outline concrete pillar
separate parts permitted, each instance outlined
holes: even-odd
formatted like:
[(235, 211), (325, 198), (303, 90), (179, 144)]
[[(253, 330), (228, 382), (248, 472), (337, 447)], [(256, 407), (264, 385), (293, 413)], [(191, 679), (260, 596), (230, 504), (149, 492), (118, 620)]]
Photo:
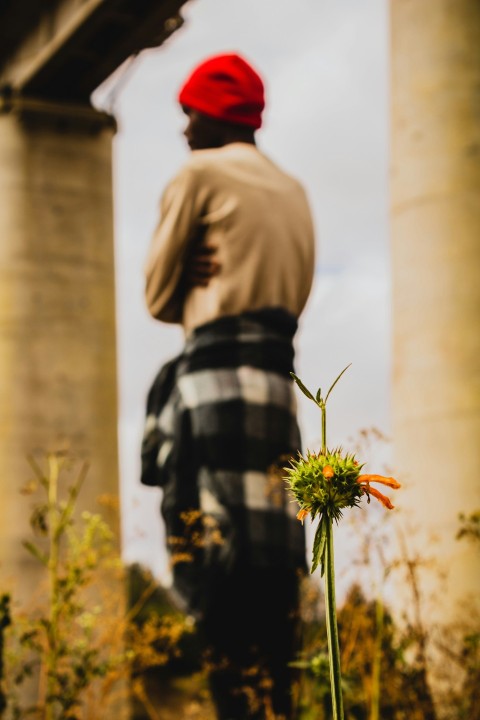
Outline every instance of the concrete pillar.
[(480, 598), (480, 555), (478, 545), (454, 539), (459, 526), (458, 515), (480, 509), (480, 99), (480, 3), (476, 0), (391, 0), (392, 63), (392, 225), (393, 299), (393, 428), (396, 472), (406, 487), (396, 498), (408, 535), (408, 545), (424, 557), (434, 557), (444, 577), (442, 582), (433, 570), (421, 572), (431, 580), (424, 585), (424, 619), (430, 622), (454, 620), (459, 610), (457, 602), (469, 596), (472, 603)]
[[(2, 587), (13, 587), (16, 600), (30, 597), (41, 580), (34, 563), (20, 543), (32, 533), (27, 522), (34, 499), (20, 495), (20, 490), (32, 476), (25, 456), (65, 448), (76, 460), (88, 459), (91, 467), (79, 499), (79, 508), (99, 512), (97, 497), (102, 494), (118, 495), (117, 400), (111, 154), (114, 119), (87, 107), (75, 107), (19, 98), (0, 106), (0, 576)], [(118, 531), (118, 511), (103, 509), (103, 515)]]

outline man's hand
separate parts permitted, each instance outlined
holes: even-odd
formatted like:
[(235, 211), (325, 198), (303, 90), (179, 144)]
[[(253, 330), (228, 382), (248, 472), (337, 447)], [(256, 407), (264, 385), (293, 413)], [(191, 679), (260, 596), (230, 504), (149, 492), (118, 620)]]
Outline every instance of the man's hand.
[(220, 272), (221, 266), (215, 259), (217, 251), (217, 247), (212, 245), (206, 245), (203, 239), (200, 241), (194, 242), (187, 255), (184, 266), (182, 278), (185, 289), (189, 290), (194, 287), (207, 287), (211, 279)]

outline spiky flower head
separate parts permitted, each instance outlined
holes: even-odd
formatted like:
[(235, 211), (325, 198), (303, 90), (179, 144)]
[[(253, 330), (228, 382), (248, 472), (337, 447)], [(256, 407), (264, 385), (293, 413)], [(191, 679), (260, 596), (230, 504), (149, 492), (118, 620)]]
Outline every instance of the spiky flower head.
[(315, 453), (307, 452), (306, 458), (299, 454), (297, 458), (291, 460), (290, 467), (286, 468), (287, 476), (287, 485), (293, 496), (300, 506), (299, 519), (303, 519), (308, 513), (313, 520), (317, 515), (325, 515), (332, 521), (337, 521), (341, 518), (343, 508), (358, 506), (363, 493), (362, 488), (358, 481), (361, 467), (353, 454), (345, 453), (340, 448), (324, 453)]
[(390, 499), (375, 488), (371, 487), (370, 482), (382, 484), (396, 490), (401, 486), (394, 478), (377, 475), (360, 475), (361, 467), (353, 454), (343, 453), (340, 448), (332, 451), (326, 450), (318, 454), (308, 452), (305, 458), (300, 454), (290, 461), (290, 467), (285, 468), (287, 486), (300, 507), (297, 517), (302, 523), (309, 514), (312, 520), (319, 515), (320, 520), (315, 535), (313, 551), (312, 573), (320, 563), (323, 576), (327, 524), (340, 520), (343, 508), (359, 506), (361, 497), (366, 494), (368, 503), (371, 495), (387, 508), (394, 509)]

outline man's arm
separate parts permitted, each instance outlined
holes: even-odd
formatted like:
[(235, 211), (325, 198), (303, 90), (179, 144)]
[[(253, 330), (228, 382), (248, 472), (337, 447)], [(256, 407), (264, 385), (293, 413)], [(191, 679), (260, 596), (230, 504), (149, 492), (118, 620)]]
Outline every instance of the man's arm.
[(180, 282), (186, 292), (194, 287), (207, 287), (211, 279), (220, 271), (221, 267), (216, 259), (217, 247), (207, 243), (205, 237), (206, 227), (202, 225), (197, 232), (191, 243), (189, 244), (185, 258), (184, 266)]
[(153, 236), (145, 267), (146, 283), (146, 304), (152, 316), (166, 322), (181, 322), (182, 317), (185, 288), (181, 280), (188, 249), (198, 227), (201, 214), (201, 203), (193, 172), (187, 168), (180, 173), (168, 186), (162, 198), (160, 219)]

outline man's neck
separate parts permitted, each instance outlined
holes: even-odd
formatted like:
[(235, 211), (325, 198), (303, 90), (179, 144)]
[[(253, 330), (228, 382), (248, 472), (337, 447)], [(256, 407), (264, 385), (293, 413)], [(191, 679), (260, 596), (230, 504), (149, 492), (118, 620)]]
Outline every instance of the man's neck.
[(236, 127), (231, 129), (227, 129), (224, 136), (222, 146), (234, 143), (243, 143), (252, 145), (256, 145), (254, 130), (247, 127), (240, 130)]

